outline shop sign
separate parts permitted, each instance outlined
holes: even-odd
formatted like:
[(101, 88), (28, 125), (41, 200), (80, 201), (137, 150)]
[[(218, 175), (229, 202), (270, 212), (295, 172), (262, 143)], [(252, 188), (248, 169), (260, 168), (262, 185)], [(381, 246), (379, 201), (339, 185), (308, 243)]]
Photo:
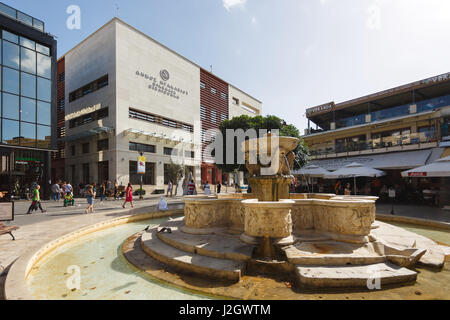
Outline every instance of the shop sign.
[(334, 101), (329, 103), (325, 104), (311, 108), (307, 109), (307, 115), (310, 116), (316, 113), (325, 112), (323, 111), (328, 111), (334, 107), (335, 105)]
[(395, 189), (389, 189), (389, 198), (394, 198), (396, 197), (396, 193)]
[(412, 172), (407, 175), (410, 177), (426, 177), (427, 175), (427, 173), (425, 172)]

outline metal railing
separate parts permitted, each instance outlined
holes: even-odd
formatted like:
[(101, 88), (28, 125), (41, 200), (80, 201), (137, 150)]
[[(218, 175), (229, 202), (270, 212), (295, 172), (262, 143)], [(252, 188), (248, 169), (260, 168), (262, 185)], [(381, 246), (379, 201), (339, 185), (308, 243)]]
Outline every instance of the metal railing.
[(6, 16), (31, 27), (42, 32), (46, 31), (45, 30), (45, 25), (43, 21), (39, 20), (28, 15), (5, 4), (0, 2), (0, 14)]
[(354, 142), (350, 142), (346, 144), (340, 144), (328, 143), (310, 146), (311, 156), (321, 156), (325, 155), (361, 151), (374, 150), (402, 146), (417, 145), (435, 142), (437, 142), (437, 137), (435, 132), (423, 132), (421, 133), (414, 133), (402, 135), (398, 135), (385, 137), (363, 141)]

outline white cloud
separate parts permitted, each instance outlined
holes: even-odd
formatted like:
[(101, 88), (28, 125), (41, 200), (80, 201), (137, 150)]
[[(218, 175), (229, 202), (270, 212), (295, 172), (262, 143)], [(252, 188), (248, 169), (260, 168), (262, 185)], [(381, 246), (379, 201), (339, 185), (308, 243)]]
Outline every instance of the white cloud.
[(251, 22), (254, 26), (257, 22), (257, 20), (255, 16), (253, 16), (251, 20)]
[(224, 7), (229, 11), (234, 7), (244, 7), (247, 0), (222, 0), (223, 2)]

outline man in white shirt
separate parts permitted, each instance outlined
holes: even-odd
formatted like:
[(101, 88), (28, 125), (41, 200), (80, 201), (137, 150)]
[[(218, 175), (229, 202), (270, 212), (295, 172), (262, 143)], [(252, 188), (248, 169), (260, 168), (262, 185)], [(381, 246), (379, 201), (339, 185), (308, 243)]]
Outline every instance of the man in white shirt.
[(65, 193), (68, 194), (72, 194), (73, 196), (73, 189), (70, 183), (71, 182), (68, 182), (65, 187)]

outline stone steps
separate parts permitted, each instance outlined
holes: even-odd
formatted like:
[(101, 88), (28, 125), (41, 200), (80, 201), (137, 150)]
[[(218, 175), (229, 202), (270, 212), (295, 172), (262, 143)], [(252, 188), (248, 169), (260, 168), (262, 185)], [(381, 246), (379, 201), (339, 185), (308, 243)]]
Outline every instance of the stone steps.
[(295, 265), (324, 266), (366, 265), (368, 265), (386, 262), (386, 256), (379, 254), (371, 243), (362, 245), (324, 241), (325, 242), (305, 242), (296, 244), (283, 249), (289, 262)]
[(145, 252), (155, 259), (165, 264), (173, 267), (182, 272), (194, 273), (202, 277), (206, 276), (214, 278), (237, 282), (240, 280), (242, 271), (245, 266), (245, 262), (214, 258), (184, 251), (166, 244), (158, 238), (157, 228), (154, 228), (143, 234), (141, 238), (141, 246)]
[(295, 271), (300, 285), (313, 288), (332, 288), (351, 287), (368, 288), (368, 279), (371, 284), (377, 283), (373, 280), (379, 277), (381, 286), (385, 285), (412, 282), (417, 280), (417, 273), (408, 269), (396, 266), (389, 263), (380, 263), (368, 266), (309, 266), (295, 265)]
[(194, 235), (183, 233), (178, 226), (172, 224), (171, 229), (173, 233), (158, 233), (157, 235), (160, 240), (168, 245), (183, 251), (208, 257), (222, 259), (226, 259), (238, 261), (247, 261), (251, 259), (254, 248), (254, 246), (246, 244), (239, 240), (239, 236), (228, 235), (224, 234), (216, 235)]

